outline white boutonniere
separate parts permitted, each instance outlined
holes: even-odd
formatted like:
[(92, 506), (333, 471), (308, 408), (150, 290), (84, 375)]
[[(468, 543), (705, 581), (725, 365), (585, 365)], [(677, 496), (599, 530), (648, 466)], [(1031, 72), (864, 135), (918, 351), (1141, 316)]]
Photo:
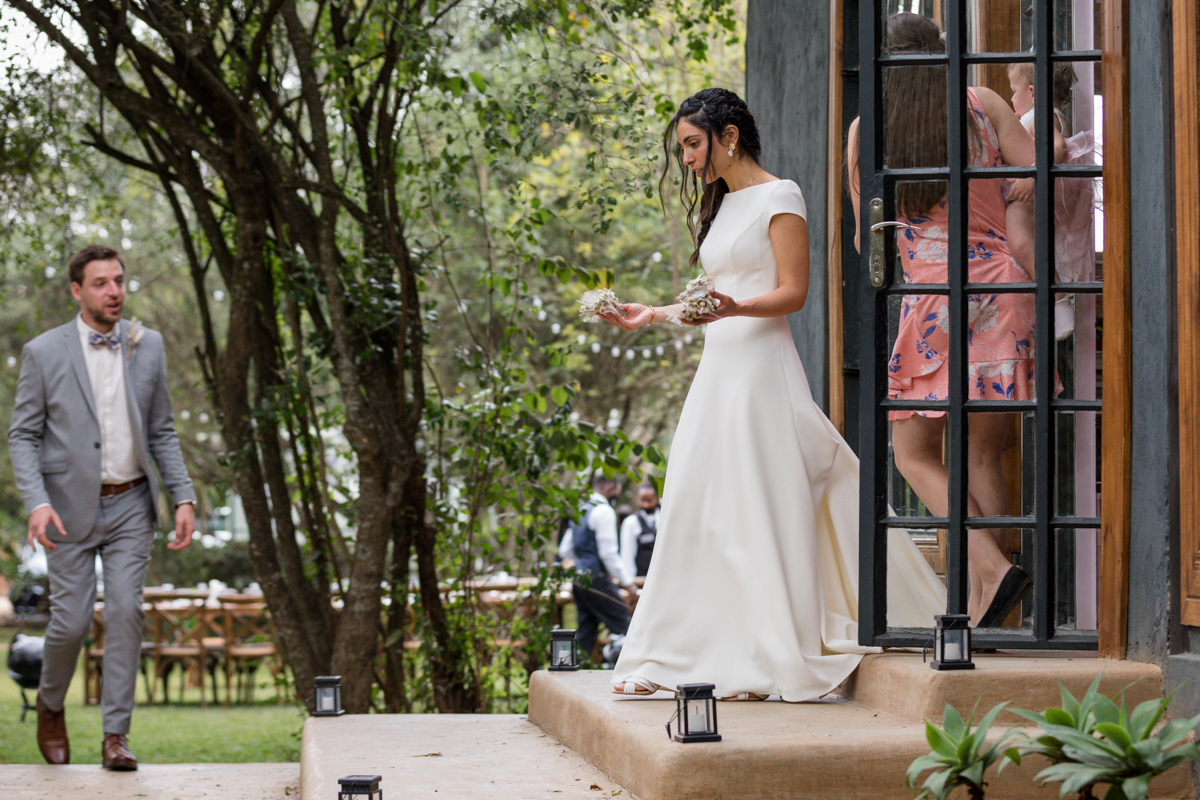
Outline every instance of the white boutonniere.
[(140, 321), (136, 318), (132, 318), (126, 336), (126, 359), (128, 360), (131, 356), (133, 349), (137, 347), (144, 333), (144, 329)]

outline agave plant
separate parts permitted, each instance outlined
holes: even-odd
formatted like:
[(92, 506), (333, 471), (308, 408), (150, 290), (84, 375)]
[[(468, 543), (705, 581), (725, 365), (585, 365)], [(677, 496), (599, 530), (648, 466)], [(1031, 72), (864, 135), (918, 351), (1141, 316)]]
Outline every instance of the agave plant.
[[(1085, 735), (1092, 735), (1097, 721), (1094, 710), (1098, 697), (1112, 703), (1097, 692), (1103, 673), (1098, 675), (1082, 698), (1077, 700), (1060, 681), (1061, 708), (1050, 708), (1041, 713), (1014, 708), (1011, 712), (1035, 723), (1044, 730), (1047, 725), (1057, 725), (1071, 728)], [(1035, 738), (1028, 738), (1018, 744), (1018, 748), (1006, 751), (1007, 760), (998, 767), (1001, 773), (1009, 760), (1019, 763), (1020, 757), (1035, 754), (1044, 756), (1054, 764), (1072, 761), (1062, 750), (1062, 741), (1057, 737), (1047, 733)]]
[(971, 729), (978, 702), (966, 722), (952, 706), (946, 704), (942, 728), (926, 720), (926, 738), (933, 752), (914, 760), (907, 771), (906, 784), (913, 790), (920, 773), (930, 769), (936, 770), (927, 777), (915, 799), (929, 797), (938, 800), (945, 800), (957, 786), (966, 786), (971, 800), (981, 800), (984, 796), (984, 774), (1003, 754), (1002, 745), (1012, 737), (1018, 735), (1018, 731), (1007, 731), (989, 746), (985, 746), (988, 732), (997, 716), (1007, 703), (1001, 703), (990, 710), (975, 729)]
[(1006, 759), (1019, 763), (1022, 755), (1040, 754), (1054, 762), (1035, 777), (1042, 782), (1061, 782), (1060, 797), (1076, 792), (1079, 800), (1094, 800), (1096, 786), (1102, 784), (1109, 787), (1104, 800), (1145, 800), (1150, 779), (1187, 760), (1200, 760), (1200, 745), (1182, 742), (1200, 722), (1200, 714), (1191, 719), (1172, 720), (1155, 731), (1171, 698), (1141, 702), (1130, 714), (1122, 692), (1120, 705), (1097, 692), (1098, 677), (1081, 701), (1077, 701), (1066, 689), (1062, 688), (1063, 709), (1048, 709), (1041, 714), (1019, 710), (1014, 712), (1038, 724), (1044, 733), (1035, 739), (1028, 739), (1006, 752)]

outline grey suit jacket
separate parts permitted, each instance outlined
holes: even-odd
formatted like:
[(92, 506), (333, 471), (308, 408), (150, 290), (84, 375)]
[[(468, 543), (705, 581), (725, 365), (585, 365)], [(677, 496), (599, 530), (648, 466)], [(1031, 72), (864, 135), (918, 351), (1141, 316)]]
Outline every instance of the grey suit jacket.
[[(79, 541), (90, 532), (98, 515), (101, 471), (100, 429), (92, 390), (75, 319), (37, 337), (25, 345), (8, 439), (14, 476), (28, 511), (49, 502), (61, 518), (68, 534), (65, 541)], [(194, 490), (186, 471), (174, 424), (167, 384), (167, 366), (161, 333), (144, 328), (137, 346), (128, 345), (129, 321), (118, 322), (123, 338), (122, 350), (127, 404), (136, 455), (149, 481), (156, 525), (159, 521), (158, 485), (152, 465), (156, 463), (163, 482), (176, 503), (195, 500)], [(61, 541), (57, 531), (49, 532)]]

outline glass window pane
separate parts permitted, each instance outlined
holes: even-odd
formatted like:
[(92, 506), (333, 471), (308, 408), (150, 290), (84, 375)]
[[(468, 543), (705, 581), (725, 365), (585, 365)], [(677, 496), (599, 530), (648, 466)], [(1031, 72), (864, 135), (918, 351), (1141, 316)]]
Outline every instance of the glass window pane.
[(1097, 630), (1097, 592), (1099, 561), (1099, 530), (1094, 528), (1058, 529), (1054, 541), (1057, 588), (1054, 607), (1054, 624), (1057, 629), (1066, 631)]

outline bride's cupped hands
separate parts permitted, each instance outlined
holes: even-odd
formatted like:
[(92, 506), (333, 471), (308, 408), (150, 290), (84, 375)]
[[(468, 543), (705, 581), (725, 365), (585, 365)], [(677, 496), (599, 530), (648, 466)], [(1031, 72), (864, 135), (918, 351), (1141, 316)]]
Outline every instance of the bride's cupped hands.
[(683, 305), (672, 306), (656, 309), (641, 303), (626, 303), (620, 305), (621, 315), (610, 313), (601, 313), (596, 316), (626, 331), (633, 331), (649, 325), (657, 321), (663, 321), (674, 316), (680, 325), (701, 326), (728, 317), (737, 315), (738, 305), (733, 298), (711, 289), (708, 296), (716, 301), (716, 309), (712, 312), (689, 320), (681, 317), (676, 313)]

